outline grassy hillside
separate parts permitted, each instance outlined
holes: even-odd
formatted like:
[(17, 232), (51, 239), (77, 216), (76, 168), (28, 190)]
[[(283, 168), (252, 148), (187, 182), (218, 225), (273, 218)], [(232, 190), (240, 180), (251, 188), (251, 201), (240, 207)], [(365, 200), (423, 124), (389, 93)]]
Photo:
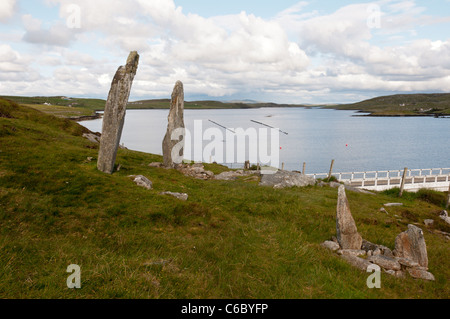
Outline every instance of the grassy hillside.
[[(435, 283), (410, 279), (398, 279), (382, 273), (382, 288), (370, 290), (366, 285), (368, 274), (353, 268), (319, 245), (336, 233), (335, 216), (337, 190), (329, 187), (313, 187), (278, 190), (261, 187), (255, 181), (202, 181), (183, 176), (177, 171), (148, 167), (149, 162), (162, 160), (160, 156), (120, 149), (117, 160), (122, 170), (112, 175), (106, 175), (96, 170), (97, 146), (80, 136), (88, 130), (74, 122), (48, 115), (36, 110), (0, 99), (0, 298), (288, 298), (449, 298), (450, 254), (447, 240), (434, 230), (450, 231), (449, 227), (436, 216), (442, 208), (437, 201), (425, 196), (408, 195), (401, 199), (390, 193), (371, 195), (348, 192), (349, 202), (359, 231), (365, 239), (393, 248), (396, 235), (407, 229), (408, 223), (416, 223), (423, 228), (428, 249), (430, 270), (436, 277)], [(71, 264), (81, 265), (82, 289), (68, 290), (66, 269)], [(153, 180), (154, 190), (149, 191), (136, 186), (128, 176), (142, 174)], [(159, 195), (162, 191), (187, 192), (190, 199), (185, 202)], [(405, 206), (389, 208), (389, 215), (378, 212), (382, 204), (399, 200)], [(435, 218), (435, 225), (428, 229), (422, 223), (425, 218)], [(206, 165), (217, 174), (227, 168), (219, 165)], [(444, 197), (444, 193), (433, 193), (437, 198)]]
[(403, 94), (401, 95), (396, 95), (380, 97), (375, 98), (352, 104), (339, 105), (330, 107), (333, 108), (351, 110), (361, 110), (372, 113), (372, 115), (423, 115), (450, 115), (450, 94)]

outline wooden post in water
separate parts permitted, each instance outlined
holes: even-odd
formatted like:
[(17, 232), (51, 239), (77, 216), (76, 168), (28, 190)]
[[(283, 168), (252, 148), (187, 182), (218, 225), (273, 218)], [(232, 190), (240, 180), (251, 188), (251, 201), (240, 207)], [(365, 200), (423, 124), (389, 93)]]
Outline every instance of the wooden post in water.
[(328, 182), (331, 178), (333, 169), (335, 160), (333, 159), (331, 163), (330, 169), (328, 177)]
[(305, 172), (306, 166), (306, 162), (304, 162), (303, 165), (302, 175), (305, 175), (306, 171)]
[(402, 197), (404, 190), (405, 183), (407, 175), (408, 168), (405, 168), (404, 171), (401, 184), (400, 190), (399, 197)]

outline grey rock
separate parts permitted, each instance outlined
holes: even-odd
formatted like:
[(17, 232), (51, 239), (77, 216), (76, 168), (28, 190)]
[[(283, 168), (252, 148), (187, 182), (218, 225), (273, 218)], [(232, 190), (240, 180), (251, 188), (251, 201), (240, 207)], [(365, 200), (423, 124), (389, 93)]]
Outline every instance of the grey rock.
[(448, 212), (445, 210), (443, 210), (440, 214), (440, 218), (446, 222), (446, 223), (450, 224), (450, 217), (448, 216)]
[(174, 168), (176, 164), (182, 164), (184, 152), (185, 138), (180, 136), (181, 134), (185, 135), (184, 112), (184, 90), (182, 81), (177, 81), (173, 90), (171, 98), (170, 113), (169, 111), (167, 131), (162, 144), (164, 166), (168, 168)]
[(386, 273), (397, 278), (404, 278), (404, 272), (400, 270), (395, 271), (393, 270), (384, 270), (385, 272)]
[(340, 245), (343, 249), (354, 249), (359, 250), (362, 246), (362, 236), (358, 233), (356, 225), (351, 213), (345, 191), (345, 187), (343, 185), (339, 187), (338, 194), (338, 198), (336, 220), (337, 238)]
[(380, 255), (376, 256), (372, 256), (367, 260), (369, 261), (380, 266), (381, 267), (387, 270), (395, 270), (393, 271), (401, 270), (401, 265), (395, 259)]
[(366, 255), (366, 251), (364, 250), (346, 249), (341, 249), (343, 250), (339, 250), (336, 252), (340, 255), (360, 256), (364, 256)]
[(105, 107), (102, 130), (97, 167), (102, 172), (109, 174), (113, 174), (115, 162), (124, 124), (126, 109), (133, 81), (137, 71), (139, 60), (138, 52), (134, 51), (129, 54), (126, 65), (119, 67), (112, 81), (111, 87)]
[(321, 246), (330, 250), (334, 252), (334, 251), (338, 251), (340, 248), (339, 244), (333, 241), (325, 241), (325, 242), (321, 244)]
[(373, 251), (377, 249), (378, 247), (378, 245), (370, 242), (364, 239), (363, 238), (362, 243), (361, 249), (368, 251), (371, 250)]
[(377, 247), (373, 252), (373, 256), (378, 256), (382, 254), (382, 253), (381, 249)]
[(425, 221), (424, 219), (424, 224), (427, 226), (432, 226), (434, 224), (434, 220), (432, 219), (426, 219)]
[(422, 230), (416, 226), (412, 225), (408, 225), (408, 230), (398, 235), (395, 241), (395, 245), (394, 254), (397, 257), (409, 259), (418, 263), (422, 267), (428, 268), (428, 261), (427, 250), (424, 235)]
[(153, 188), (153, 184), (152, 183), (149, 179), (144, 176), (140, 175), (136, 176), (134, 175), (128, 176), (134, 179), (132, 180), (139, 186), (147, 189), (150, 190)]
[(342, 258), (350, 264), (355, 267), (363, 271), (367, 271), (368, 267), (372, 265), (372, 263), (367, 260), (356, 256), (348, 255), (341, 255), (341, 259)]
[(386, 211), (386, 209), (385, 208), (381, 208), (379, 211), (388, 215), (390, 214)]
[(150, 162), (149, 167), (160, 168), (163, 166), (163, 163), (159, 162), (154, 162), (152, 163), (151, 164)]
[(163, 195), (167, 195), (172, 196), (180, 200), (187, 201), (188, 199), (188, 194), (184, 193), (165, 192), (164, 192), (160, 194)]
[(315, 185), (315, 178), (307, 176), (297, 173), (286, 171), (282, 171), (280, 170), (273, 174), (263, 174), (261, 179), (260, 186), (270, 186), (277, 189), (281, 188), (296, 187), (303, 187), (313, 185)]
[(433, 274), (423, 269), (419, 268), (408, 268), (407, 270), (411, 277), (412, 277), (416, 279), (421, 279), (431, 281), (435, 281), (435, 278)]
[(410, 260), (406, 258), (400, 258), (396, 257), (397, 262), (402, 265), (406, 267), (410, 267), (410, 268), (414, 267), (418, 267), (420, 266), (417, 262)]
[(84, 133), (82, 136), (90, 141), (90, 142), (98, 144), (99, 143), (100, 143), (101, 136), (99, 136), (93, 133)]

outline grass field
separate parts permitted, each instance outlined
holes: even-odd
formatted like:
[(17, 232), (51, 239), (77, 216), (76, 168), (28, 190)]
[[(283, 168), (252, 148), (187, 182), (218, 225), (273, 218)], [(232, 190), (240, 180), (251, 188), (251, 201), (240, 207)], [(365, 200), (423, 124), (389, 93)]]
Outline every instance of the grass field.
[[(349, 203), (359, 231), (364, 239), (393, 248), (396, 236), (407, 229), (408, 224), (415, 223), (423, 229), (428, 249), (430, 270), (436, 277), (436, 282), (427, 282), (410, 278), (398, 279), (382, 273), (382, 289), (369, 289), (366, 284), (368, 274), (356, 269), (319, 245), (336, 234), (335, 220), (337, 192), (334, 188), (317, 186), (276, 190), (258, 186), (258, 182), (238, 181), (193, 180), (176, 171), (149, 167), (149, 163), (161, 160), (161, 156), (119, 149), (117, 161), (122, 169), (112, 175), (105, 175), (96, 169), (98, 146), (80, 136), (88, 130), (72, 121), (52, 116), (31, 108), (0, 100), (0, 298), (61, 298), (65, 299), (156, 298), (170, 299), (189, 298), (294, 298), (366, 298), (373, 299), (398, 298), (407, 299), (450, 298), (450, 253), (448, 240), (435, 230), (450, 232), (450, 227), (437, 217), (446, 194), (433, 192), (429, 195), (407, 194), (400, 200), (394, 192), (372, 195), (348, 192)], [(67, 289), (67, 267), (71, 264), (81, 265), (81, 289)], [(146, 175), (153, 183), (154, 189), (149, 191), (136, 186), (128, 175)], [(164, 191), (189, 193), (189, 201), (179, 201), (171, 197), (158, 195)], [(403, 207), (388, 208), (389, 215), (378, 212), (383, 204), (392, 201), (405, 203)], [(218, 165), (205, 165), (217, 174), (228, 168)], [(436, 221), (432, 227), (424, 226), (423, 219), (432, 218)]]

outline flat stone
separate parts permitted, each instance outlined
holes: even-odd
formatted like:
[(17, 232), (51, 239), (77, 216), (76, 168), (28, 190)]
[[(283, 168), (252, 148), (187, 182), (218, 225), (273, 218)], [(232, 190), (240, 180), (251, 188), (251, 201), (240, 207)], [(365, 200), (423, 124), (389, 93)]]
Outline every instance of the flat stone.
[(187, 201), (188, 199), (188, 194), (182, 193), (165, 192), (162, 192), (161, 195), (167, 195), (172, 196), (178, 199), (183, 201)]
[(398, 261), (397, 262), (406, 267), (419, 267), (419, 264), (417, 262), (410, 260), (406, 258), (394, 258)]
[(372, 263), (367, 260), (356, 256), (348, 255), (341, 255), (342, 260), (343, 259), (353, 266), (363, 271), (367, 271), (368, 267), (372, 265)]
[(364, 256), (366, 255), (366, 251), (364, 250), (345, 249), (344, 249), (343, 250), (339, 250), (336, 252), (340, 255), (344, 255), (359, 256)]
[(159, 168), (163, 166), (163, 163), (159, 162), (154, 162), (152, 163), (151, 164), (150, 162), (149, 167)]
[(435, 278), (433, 274), (425, 270), (418, 268), (408, 268), (407, 270), (408, 272), (411, 276), (412, 277), (416, 279), (421, 279), (431, 281), (435, 281)]
[(372, 256), (368, 258), (368, 261), (374, 263), (387, 270), (395, 270), (393, 271), (401, 270), (401, 266), (395, 259), (380, 255), (376, 256)]
[(152, 182), (147, 178), (144, 176), (140, 175), (136, 176), (132, 175), (128, 177), (134, 178), (133, 179), (133, 181), (139, 186), (147, 189), (150, 190), (153, 188)]
[(353, 249), (360, 250), (362, 246), (362, 236), (358, 233), (356, 225), (351, 213), (345, 191), (345, 187), (341, 185), (338, 191), (338, 197), (336, 213), (336, 220), (337, 238), (340, 245), (343, 249)]
[(338, 251), (340, 248), (339, 244), (333, 241), (325, 241), (325, 242), (321, 244), (321, 246), (333, 251), (334, 253), (334, 251)]

